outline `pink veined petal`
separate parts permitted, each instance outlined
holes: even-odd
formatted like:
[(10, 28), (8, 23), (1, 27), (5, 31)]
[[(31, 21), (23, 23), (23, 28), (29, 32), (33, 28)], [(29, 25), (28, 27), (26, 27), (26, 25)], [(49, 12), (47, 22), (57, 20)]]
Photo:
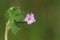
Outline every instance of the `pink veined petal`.
[(32, 21), (36, 22), (34, 21), (36, 21), (34, 16), (35, 15), (31, 13), (31, 17), (30, 15)]
[(29, 17), (30, 19), (30, 14), (27, 14), (24, 20), (24, 21), (28, 21)]
[(31, 20), (34, 20), (34, 17), (31, 16)]
[(29, 18), (25, 17), (24, 21), (28, 21), (28, 19)]
[(25, 21), (27, 22), (28, 25), (29, 23), (29, 21)]
[(29, 12), (26, 16), (27, 17), (31, 16), (30, 15)]
[(34, 18), (34, 14), (32, 12), (30, 17), (33, 18)]
[(31, 24), (33, 23), (33, 21), (29, 21), (26, 23)]
[(30, 21), (28, 21), (27, 24), (30, 24)]
[(30, 18), (35, 22), (36, 22), (36, 19), (34, 18)]
[(34, 17), (34, 14), (32, 12), (31, 15), (32, 16)]

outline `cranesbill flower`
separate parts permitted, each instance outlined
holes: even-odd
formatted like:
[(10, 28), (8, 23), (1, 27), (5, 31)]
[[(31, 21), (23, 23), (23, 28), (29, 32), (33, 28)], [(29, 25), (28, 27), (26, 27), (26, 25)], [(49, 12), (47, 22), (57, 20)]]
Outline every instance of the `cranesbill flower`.
[(31, 24), (35, 22), (36, 22), (36, 20), (33, 13), (30, 14), (28, 13), (25, 18), (24, 21), (28, 22), (27, 23), (27, 24)]

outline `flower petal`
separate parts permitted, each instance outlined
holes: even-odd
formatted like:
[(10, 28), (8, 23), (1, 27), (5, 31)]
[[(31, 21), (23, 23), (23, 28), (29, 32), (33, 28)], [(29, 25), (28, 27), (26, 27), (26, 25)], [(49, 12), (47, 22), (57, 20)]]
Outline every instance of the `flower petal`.
[(30, 19), (30, 14), (28, 13), (25, 18), (24, 21), (28, 21), (29, 17)]

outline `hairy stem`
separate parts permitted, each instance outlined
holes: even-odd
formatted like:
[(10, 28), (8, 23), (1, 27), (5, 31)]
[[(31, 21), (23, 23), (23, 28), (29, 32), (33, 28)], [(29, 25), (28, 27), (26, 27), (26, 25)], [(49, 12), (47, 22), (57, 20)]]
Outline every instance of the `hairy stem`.
[(7, 24), (6, 22), (5, 33), (5, 40), (8, 40), (8, 33), (10, 29), (10, 21), (8, 20)]

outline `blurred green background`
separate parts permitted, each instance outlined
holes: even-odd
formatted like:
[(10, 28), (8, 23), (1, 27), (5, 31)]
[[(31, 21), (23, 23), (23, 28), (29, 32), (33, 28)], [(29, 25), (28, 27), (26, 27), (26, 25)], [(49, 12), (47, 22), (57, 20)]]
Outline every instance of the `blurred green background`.
[(30, 25), (22, 25), (25, 27), (23, 29), (19, 31), (16, 35), (12, 34), (9, 30), (9, 37), (8, 35), (9, 40), (60, 40), (60, 0), (0, 0), (0, 40), (4, 40), (5, 24), (6, 22), (5, 14), (8, 8), (9, 8), (13, 5), (14, 6), (19, 6), (21, 9), (22, 10), (26, 12), (27, 13), (33, 12), (34, 13), (36, 18), (36, 22), (34, 24)]

